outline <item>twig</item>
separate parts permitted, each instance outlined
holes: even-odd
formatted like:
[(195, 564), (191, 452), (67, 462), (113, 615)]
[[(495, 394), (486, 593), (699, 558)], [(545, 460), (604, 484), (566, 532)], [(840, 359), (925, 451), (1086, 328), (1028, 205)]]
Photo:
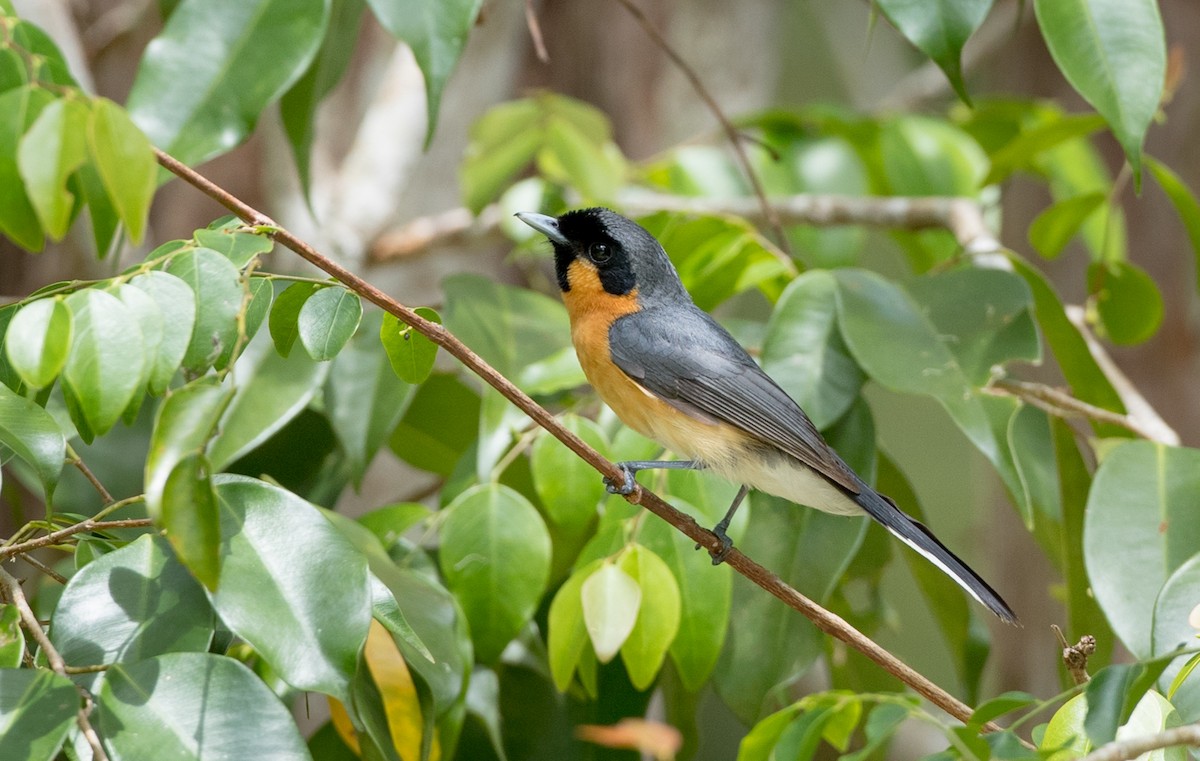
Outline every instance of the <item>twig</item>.
[[(263, 214), (164, 152), (156, 148), (156, 156), (162, 166), (195, 187), (250, 224), (270, 228), (275, 239), (336, 279), (346, 287), (398, 318), (443, 348), (604, 476), (617, 480), (625, 477), (615, 465), (566, 428), (551, 414), (439, 324), (431, 322), (317, 251)], [(961, 721), (967, 722), (972, 714), (969, 707), (914, 670), (845, 621), (804, 596), (735, 548), (726, 558), (727, 564), (765, 590), (807, 617), (820, 629), (857, 650), (940, 708)], [(697, 543), (714, 552), (722, 547), (713, 534), (651, 492), (638, 486), (626, 499), (653, 512)], [(984, 731), (999, 731), (999, 725), (988, 723)]]
[(101, 496), (102, 501), (105, 506), (112, 504), (115, 500), (104, 486), (86, 465), (71, 446), (67, 444), (67, 452), (68, 462), (78, 469)]
[(695, 72), (657, 29), (641, 9), (630, 0), (617, 0), (638, 22), (646, 33), (662, 50), (680, 70), (718, 121), (726, 134), (759, 203), (764, 217), (773, 229), (778, 244), (787, 257), (786, 263), (793, 267), (789, 242), (779, 218), (769, 201), (761, 181), (753, 167), (742, 143), (739, 131), (729, 119)]
[(1176, 746), (1200, 746), (1200, 724), (1190, 724), (1166, 730), (1160, 733), (1122, 740), (1118, 740), (1100, 747), (1082, 758), (1081, 761), (1125, 761), (1136, 758), (1151, 751)]
[(1180, 443), (1179, 435), (1164, 421), (1116, 364), (1088, 326), (1085, 310), (1077, 305), (1066, 305), (1065, 311), (1068, 318), (1079, 331), (1094, 359), (1121, 399), (1131, 420), (1135, 420), (1142, 430), (1155, 432), (1149, 439), (1177, 447)]
[(544, 64), (548, 64), (550, 60), (544, 41), (540, 26), (533, 4), (533, 0), (525, 0), (525, 15), (526, 25), (530, 33), (534, 48), (539, 61)]
[(1076, 686), (1086, 684), (1090, 679), (1087, 669), (1088, 659), (1096, 650), (1096, 638), (1091, 635), (1085, 635), (1074, 645), (1070, 645), (1060, 627), (1052, 624), (1051, 627), (1055, 634), (1062, 649), (1062, 659), (1072, 678), (1073, 682)]
[(39, 548), (57, 544), (62, 540), (75, 534), (83, 532), (122, 528), (146, 527), (151, 525), (150, 519), (129, 519), (109, 521), (97, 521), (93, 519), (89, 519), (53, 532), (47, 535), (6, 547), (0, 547), (0, 560)]
[(37, 570), (50, 577), (60, 584), (65, 585), (68, 583), (68, 579), (64, 576), (48, 566), (32, 555), (27, 554), (22, 557), (24, 561)]
[[(1003, 248), (985, 222), (982, 207), (973, 199), (962, 197), (860, 197), (829, 195), (799, 194), (769, 198), (769, 206), (784, 225), (804, 224), (818, 226), (857, 225), (915, 230), (930, 228), (948, 229), (968, 255), (981, 256), (1000, 252)], [(371, 246), (370, 258), (374, 263), (417, 255), (437, 246), (460, 243), (494, 234), (498, 229), (503, 214), (497, 205), (487, 206), (476, 219), (468, 210), (460, 208), (417, 219), (384, 234)], [(685, 198), (632, 189), (619, 194), (617, 202), (622, 209), (635, 215), (667, 211), (691, 214), (734, 215), (758, 222), (765, 220), (761, 203), (749, 198)]]
[[(30, 606), (19, 581), (0, 566), (0, 584), (5, 590), (8, 597), (17, 608), (23, 624), (45, 655), (48, 664), (54, 673), (67, 677), (67, 667), (61, 655), (52, 644)], [(89, 696), (83, 688), (75, 685), (83, 700), (83, 704), (77, 712), (76, 720), (79, 728), (92, 750), (94, 761), (107, 761), (108, 758), (89, 719), (92, 704)]]
[(985, 390), (1002, 393), (1016, 397), (1058, 417), (1066, 418), (1081, 417), (1122, 427), (1146, 439), (1163, 443), (1173, 443), (1159, 438), (1160, 432), (1144, 428), (1139, 421), (1129, 416), (1113, 412), (1082, 401), (1061, 390), (1042, 384), (1006, 378), (992, 380)]

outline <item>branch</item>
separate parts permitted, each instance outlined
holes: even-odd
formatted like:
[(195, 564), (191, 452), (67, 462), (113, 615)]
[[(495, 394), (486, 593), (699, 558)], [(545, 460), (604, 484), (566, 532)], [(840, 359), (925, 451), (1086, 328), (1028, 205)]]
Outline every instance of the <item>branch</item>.
[(985, 389), (994, 393), (1010, 395), (1039, 408), (1050, 414), (1066, 419), (1082, 417), (1122, 427), (1145, 439), (1171, 445), (1179, 445), (1177, 436), (1173, 441), (1164, 439), (1162, 430), (1147, 429), (1142, 422), (1128, 415), (1124, 415), (1101, 408), (1078, 399), (1063, 391), (1046, 385), (1013, 379), (1001, 378), (992, 381)]
[[(976, 200), (963, 197), (860, 197), (829, 195), (800, 194), (771, 198), (768, 205), (772, 213), (785, 225), (805, 224), (816, 226), (859, 225), (913, 230), (940, 228), (948, 230), (968, 255), (981, 256), (1000, 252), (1002, 247), (985, 222), (982, 208)], [(381, 236), (372, 246), (369, 258), (376, 263), (418, 255), (438, 246), (458, 244), (492, 235), (498, 231), (503, 212), (494, 204), (485, 208), (477, 218), (461, 208), (414, 220)], [(761, 203), (749, 198), (685, 198), (632, 189), (618, 195), (617, 204), (632, 215), (640, 215), (666, 211), (689, 214), (734, 215), (759, 223), (766, 219)]]
[(78, 469), (100, 495), (104, 506), (107, 506), (115, 502), (113, 497), (70, 445), (67, 445), (67, 450), (68, 462)]
[(43, 547), (58, 544), (64, 539), (77, 533), (110, 529), (147, 527), (151, 525), (150, 519), (129, 519), (109, 521), (99, 521), (93, 518), (72, 525), (38, 538), (5, 547), (0, 547), (0, 561), (10, 557)]
[(1154, 750), (1183, 745), (1195, 747), (1200, 746), (1200, 724), (1191, 724), (1166, 730), (1161, 733), (1112, 742), (1101, 747), (1084, 756), (1080, 761), (1127, 761)]
[[(0, 566), (0, 587), (4, 588), (8, 597), (18, 609), (22, 623), (45, 655), (48, 665), (56, 673), (67, 678), (67, 667), (63, 659), (49, 639), (30, 606), (19, 581)], [(96, 733), (89, 720), (92, 705), (90, 696), (82, 687), (75, 685), (83, 700), (83, 704), (78, 710), (76, 718), (77, 724), (92, 750), (94, 761), (109, 761)]]
[[(357, 294), (398, 318), (437, 344), (495, 389), (602, 475), (620, 481), (624, 476), (615, 465), (559, 423), (557, 419), (443, 327), (426, 319), (322, 254), (263, 214), (164, 152), (156, 148), (156, 156), (161, 165), (210, 197), (251, 225), (270, 228), (275, 239), (330, 275)], [(802, 595), (779, 578), (735, 548), (727, 556), (726, 563), (750, 580), (807, 617), (821, 630), (854, 648), (953, 717), (967, 722), (972, 712), (969, 707), (914, 670), (842, 619)], [(714, 552), (722, 547), (713, 534), (648, 490), (638, 486), (626, 499), (655, 513), (698, 544)], [(999, 731), (999, 725), (990, 722), (983, 728), (987, 731)]]

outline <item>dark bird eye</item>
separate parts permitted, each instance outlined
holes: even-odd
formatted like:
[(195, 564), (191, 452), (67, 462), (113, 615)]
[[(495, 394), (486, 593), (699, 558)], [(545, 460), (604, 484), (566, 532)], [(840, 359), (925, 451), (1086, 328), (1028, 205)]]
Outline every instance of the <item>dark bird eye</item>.
[(591, 243), (588, 248), (588, 255), (595, 263), (603, 263), (607, 261), (611, 258), (611, 251), (609, 246), (603, 243)]

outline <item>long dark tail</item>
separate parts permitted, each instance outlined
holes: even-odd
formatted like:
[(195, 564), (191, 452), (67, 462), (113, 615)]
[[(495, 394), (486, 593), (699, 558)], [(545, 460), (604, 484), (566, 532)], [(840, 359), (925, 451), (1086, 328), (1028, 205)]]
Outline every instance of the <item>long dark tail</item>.
[(1005, 601), (976, 573), (949, 550), (922, 524), (904, 513), (888, 498), (863, 485), (859, 494), (853, 496), (856, 502), (873, 518), (883, 525), (888, 531), (927, 559), (953, 579), (974, 598), (988, 608), (1004, 622), (1019, 626), (1018, 618)]

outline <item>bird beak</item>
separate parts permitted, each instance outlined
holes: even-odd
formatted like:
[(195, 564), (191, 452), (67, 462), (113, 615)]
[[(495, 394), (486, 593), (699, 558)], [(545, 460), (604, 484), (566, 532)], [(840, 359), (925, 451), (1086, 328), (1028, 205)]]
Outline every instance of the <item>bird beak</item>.
[(552, 243), (565, 246), (570, 244), (569, 240), (560, 232), (558, 222), (554, 217), (532, 212), (519, 212), (514, 215), (530, 227), (546, 236)]

